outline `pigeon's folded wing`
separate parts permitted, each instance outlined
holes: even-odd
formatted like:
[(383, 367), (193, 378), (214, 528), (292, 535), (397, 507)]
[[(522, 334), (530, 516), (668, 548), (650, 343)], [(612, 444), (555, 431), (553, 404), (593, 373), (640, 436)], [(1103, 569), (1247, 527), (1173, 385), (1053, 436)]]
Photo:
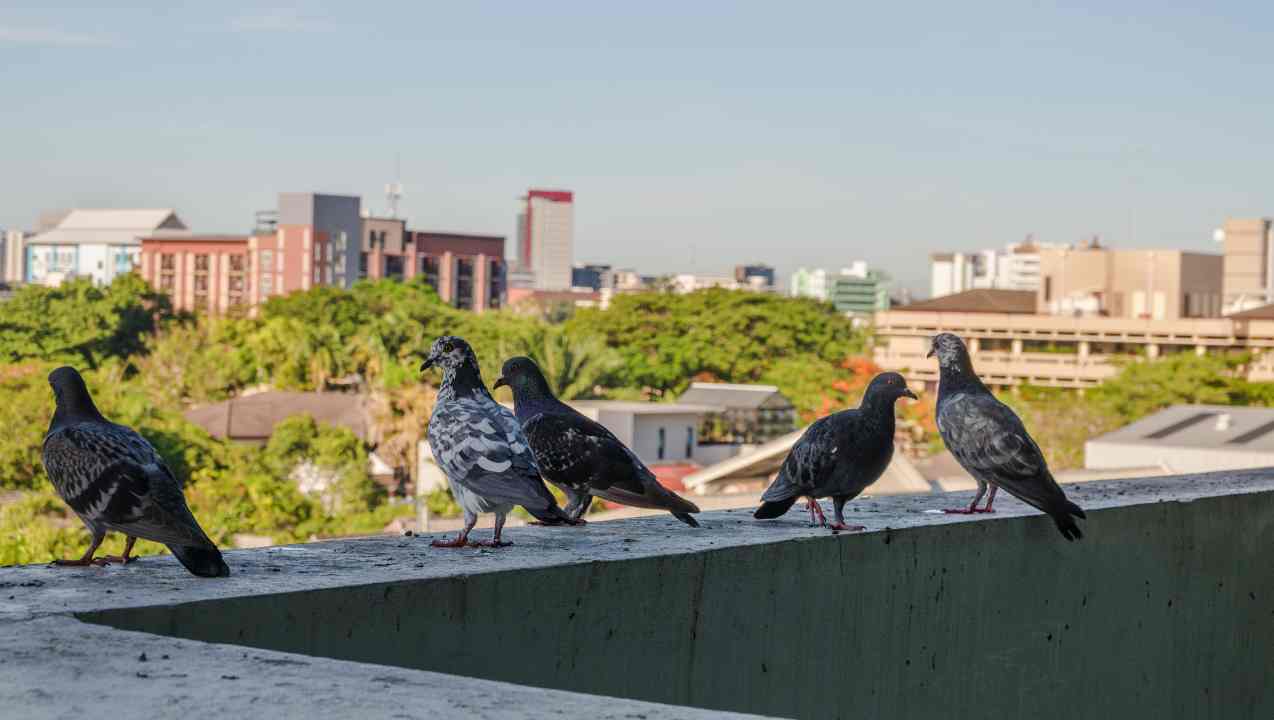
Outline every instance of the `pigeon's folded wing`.
[(211, 546), (211, 542), (201, 530), (187, 506), (178, 483), (160, 457), (144, 439), (129, 430), (110, 427), (69, 429), (51, 436), (45, 443), (44, 454), (49, 473), (63, 479), (64, 497), (70, 507), (79, 515), (123, 533), (165, 544)]
[(954, 399), (944, 410), (942, 420), (946, 444), (959, 463), (976, 478), (996, 484), (1023, 500), (1038, 506), (1052, 496), (1056, 485), (1049, 472), (1041, 450), (1025, 429), (1019, 418), (1006, 406), (988, 394), (968, 394)]
[(439, 411), (431, 421), (430, 440), (435, 458), (450, 480), (488, 499), (539, 508), (556, 503), (541, 481), (535, 459), (522, 431), (513, 415), (495, 403), (466, 399), (456, 401)]
[(551, 478), (569, 478), (575, 482), (586, 483), (594, 489), (604, 490), (614, 486), (639, 494), (644, 490), (642, 481), (647, 474), (653, 483), (654, 477), (636, 457), (605, 427), (581, 415), (570, 415), (562, 413), (541, 413), (531, 418), (522, 426), (535, 452), (535, 456), (542, 470)]
[(827, 416), (813, 423), (798, 440), (786, 458), (775, 480), (761, 498), (768, 502), (784, 500), (791, 497), (812, 493), (823, 481), (835, 465), (837, 458), (835, 453), (836, 443), (835, 432)]

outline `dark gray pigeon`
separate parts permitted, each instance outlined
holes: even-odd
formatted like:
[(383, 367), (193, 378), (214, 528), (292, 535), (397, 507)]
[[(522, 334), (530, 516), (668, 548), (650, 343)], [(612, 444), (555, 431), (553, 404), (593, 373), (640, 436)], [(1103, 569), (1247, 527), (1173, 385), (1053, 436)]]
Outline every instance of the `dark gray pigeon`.
[[(92, 535), (91, 546), (79, 560), (56, 560), (57, 565), (78, 566), (131, 562), (130, 554), (137, 537), (164, 544), (192, 574), (205, 577), (229, 576), (229, 569), (218, 550), (201, 528), (187, 506), (179, 483), (151, 444), (132, 429), (109, 422), (99, 413), (80, 374), (74, 368), (60, 367), (48, 376), (57, 403), (52, 422), (43, 442), (43, 464), (57, 492), (85, 524)], [(107, 531), (124, 533), (128, 539), (121, 557), (93, 558)]]
[(482, 545), (501, 547), (511, 544), (500, 540), (506, 517), (514, 505), (520, 505), (544, 524), (574, 524), (573, 520), (563, 512), (543, 482), (531, 448), (518, 422), (511, 412), (493, 399), (483, 383), (476, 357), (468, 344), (460, 337), (444, 336), (435, 341), (421, 371), (437, 365), (442, 368), (444, 376), (428, 427), (428, 438), (434, 457), (448, 479), (453, 495), (464, 512), (464, 527), (455, 541), (434, 541), (433, 546), (460, 548), (468, 545), (468, 536), (481, 513), (493, 512), (496, 516), (493, 540)]
[(784, 515), (801, 496), (807, 498), (811, 522), (826, 527), (827, 523), (817, 499), (829, 496), (833, 499), (834, 521), (830, 529), (845, 531), (863, 531), (863, 526), (847, 525), (843, 517), (844, 505), (877, 480), (888, 467), (894, 451), (895, 403), (900, 397), (916, 398), (900, 374), (889, 372), (876, 376), (868, 386), (859, 408), (842, 411), (822, 418), (810, 425), (791, 450), (774, 481), (762, 496), (763, 503), (753, 515), (759, 519), (771, 519)]
[(516, 416), (526, 434), (540, 469), (546, 479), (566, 492), (571, 501), (565, 511), (577, 521), (587, 510), (594, 496), (630, 506), (668, 510), (676, 518), (693, 527), (700, 526), (690, 513), (700, 512), (697, 506), (662, 486), (640, 459), (605, 427), (561, 402), (554, 396), (538, 366), (527, 357), (516, 357), (506, 362), (494, 387), (508, 386), (513, 392)]
[[(967, 350), (962, 340), (954, 334), (942, 333), (933, 338), (929, 356), (937, 356), (940, 366), (940, 379), (936, 415), (939, 431), (947, 447), (960, 464), (978, 483), (978, 491), (969, 507), (946, 511), (960, 514), (993, 512), (992, 505), (997, 489), (1001, 487), (1020, 500), (1050, 515), (1065, 538), (1072, 541), (1083, 536), (1073, 517), (1086, 518), (1084, 511), (1067, 498), (1048, 470), (1043, 454), (1016, 414), (992, 395), (975, 373)], [(977, 508), (989, 484), (991, 491), (985, 507)]]

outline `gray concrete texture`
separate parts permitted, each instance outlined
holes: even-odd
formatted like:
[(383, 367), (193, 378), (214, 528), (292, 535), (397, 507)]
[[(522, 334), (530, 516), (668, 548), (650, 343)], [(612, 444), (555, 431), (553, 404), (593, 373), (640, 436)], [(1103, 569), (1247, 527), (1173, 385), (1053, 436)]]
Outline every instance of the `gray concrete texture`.
[[(994, 516), (948, 516), (933, 511), (967, 502), (967, 494), (874, 498), (850, 503), (848, 520), (869, 526), (866, 533), (834, 535), (805, 525), (799, 506), (779, 521), (754, 521), (747, 510), (703, 513), (698, 532), (662, 516), (588, 525), (582, 528), (521, 528), (510, 533), (514, 548), (450, 551), (430, 548), (426, 537), (340, 541), (226, 553), (234, 575), (223, 582), (191, 578), (169, 557), (147, 558), (132, 566), (79, 570), (28, 566), (0, 571), (0, 623), (6, 630), (34, 628), (67, 613), (96, 624), (199, 641), (247, 646), (243, 660), (268, 650), (301, 654), (327, 682), (343, 684), (340, 659), (653, 702), (799, 718), (1119, 717), (1274, 718), (1274, 576), (1268, 556), (1274, 545), (1274, 469), (1070, 485), (1067, 492), (1089, 512), (1084, 541), (1067, 544), (1047, 518), (1006, 497)], [(50, 653), (32, 653), (19, 671), (0, 663), (0, 699), (34, 692), (60, 661), (46, 657), (63, 641), (56, 628), (48, 634)], [(75, 673), (109, 683), (111, 665), (85, 658)], [(104, 641), (96, 658), (131, 653), (131, 641)], [(235, 650), (191, 644), (213, 655)], [(492, 682), (501, 692), (532, 691)], [(295, 701), (308, 702), (307, 690), (298, 685)]]

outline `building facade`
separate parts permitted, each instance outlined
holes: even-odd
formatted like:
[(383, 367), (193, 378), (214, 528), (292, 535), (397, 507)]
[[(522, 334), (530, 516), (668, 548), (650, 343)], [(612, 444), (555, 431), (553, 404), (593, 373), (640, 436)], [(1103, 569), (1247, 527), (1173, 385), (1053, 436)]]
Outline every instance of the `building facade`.
[(575, 265), (572, 270), (572, 288), (583, 289), (599, 293), (602, 289), (615, 288), (615, 273), (610, 265), (592, 264)]
[(1223, 287), (1223, 309), (1226, 314), (1239, 312), (1263, 305), (1274, 303), (1274, 228), (1269, 218), (1254, 219), (1228, 219), (1219, 234), (1224, 250)]
[(825, 301), (830, 297), (829, 273), (824, 269), (820, 268), (808, 269), (802, 267), (793, 272), (789, 278), (788, 289), (788, 294), (793, 297), (807, 297)]
[(1061, 244), (1037, 243), (1029, 239), (1025, 242), (1008, 244), (1002, 249), (987, 249), (969, 253), (951, 252), (934, 253), (930, 256), (931, 268), (931, 281), (930, 296), (935, 298), (976, 289), (1037, 290), (1040, 283), (1040, 273), (1041, 251), (1049, 249), (1063, 249), (1070, 246)]
[(183, 311), (222, 314), (254, 304), (252, 289), (253, 281), (250, 248), (252, 237), (236, 235), (192, 235), (170, 236), (158, 235), (142, 238), (138, 273), (153, 287), (168, 295), (175, 310)]
[(1079, 315), (1166, 320), (1219, 317), (1222, 309), (1223, 258), (1219, 255), (1171, 250), (1116, 250), (1098, 247), (1073, 249), (1045, 249), (1040, 256), (1040, 281), (1038, 291), (1037, 312), (1050, 315)]
[[(361, 201), (359, 197), (313, 193), (279, 193), (277, 231), (273, 240), (263, 235), (254, 252), (267, 254), (260, 258), (263, 284), (261, 290), (263, 296), (307, 289), (315, 285), (333, 285), (347, 289), (357, 281), (362, 232)], [(270, 283), (282, 283), (282, 289), (270, 287)]]
[(574, 204), (573, 193), (568, 191), (533, 189), (522, 199), (523, 208), (518, 217), (518, 271), (533, 275), (533, 288), (541, 290), (563, 290), (571, 288), (574, 251)]
[(890, 295), (891, 280), (885, 273), (875, 270), (865, 270), (860, 274), (843, 272), (833, 278), (828, 298), (839, 312), (854, 315), (869, 315), (879, 311), (888, 310), (891, 304)]
[(18, 285), (25, 281), (25, 245), (27, 233), (19, 230), (6, 230), (0, 240), (0, 282), (8, 286)]
[(132, 272), (140, 261), (142, 237), (159, 232), (179, 233), (188, 229), (172, 209), (122, 210), (95, 210), (77, 209), (48, 217), (51, 227), (24, 240), (24, 282), (49, 285), (56, 285), (70, 278), (89, 277), (98, 285), (109, 284), (116, 276)]
[(756, 291), (771, 292), (775, 290), (775, 271), (773, 267), (762, 264), (751, 264), (749, 265), (738, 265), (735, 269), (735, 280), (739, 287)]
[(410, 244), (414, 252), (410, 257), (413, 269), (411, 277), (419, 276), (437, 291), (441, 299), (457, 308), (476, 311), (502, 308), (506, 302), (508, 286), (506, 280), (507, 267), (504, 257), (505, 238), (500, 236), (424, 231), (409, 231)]

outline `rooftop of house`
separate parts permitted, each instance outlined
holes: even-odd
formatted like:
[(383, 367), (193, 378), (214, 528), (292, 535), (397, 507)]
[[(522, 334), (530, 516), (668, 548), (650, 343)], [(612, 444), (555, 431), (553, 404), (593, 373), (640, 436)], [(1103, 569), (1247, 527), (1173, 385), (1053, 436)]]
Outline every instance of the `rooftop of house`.
[(702, 415), (718, 410), (714, 406), (678, 402), (670, 403), (606, 400), (571, 400), (568, 404), (577, 409), (582, 410), (589, 409), (603, 411), (637, 414), (677, 414)]
[(1229, 319), (1242, 320), (1269, 320), (1274, 319), (1274, 304), (1269, 304), (1225, 316)]
[(107, 244), (137, 244), (140, 237), (160, 230), (181, 231), (188, 229), (172, 209), (75, 209), (66, 214), (51, 230), (37, 234), (28, 241), (32, 244), (78, 244), (88, 241)]
[(265, 441), (271, 436), (276, 425), (289, 417), (297, 415), (309, 415), (319, 422), (350, 429), (360, 439), (367, 440), (370, 428), (364, 396), (350, 393), (317, 393), (269, 391), (240, 397), (186, 411), (184, 415), (187, 420), (202, 427), (214, 437), (248, 441)]
[(678, 402), (710, 406), (717, 408), (770, 409), (784, 409), (793, 407), (791, 403), (774, 385), (730, 384), (724, 383), (694, 382), (678, 397)]
[(1094, 443), (1147, 445), (1175, 447), (1202, 448), (1223, 452), (1262, 453), (1274, 453), (1274, 408), (1209, 405), (1175, 405), (1114, 431), (1092, 439)]
[(891, 308), (895, 311), (950, 312), (1014, 314), (1034, 314), (1036, 310), (1036, 292), (998, 289), (976, 289), (916, 302), (905, 306)]

